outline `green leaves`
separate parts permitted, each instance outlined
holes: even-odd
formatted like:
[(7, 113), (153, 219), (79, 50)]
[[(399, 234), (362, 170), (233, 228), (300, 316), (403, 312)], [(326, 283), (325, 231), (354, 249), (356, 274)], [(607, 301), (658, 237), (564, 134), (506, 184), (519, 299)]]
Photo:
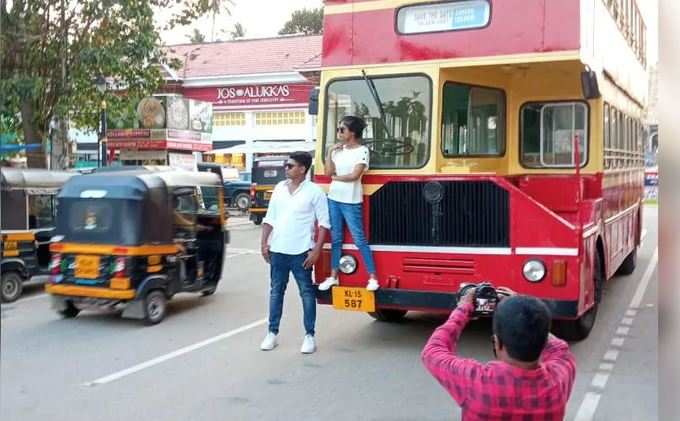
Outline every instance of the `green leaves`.
[[(129, 114), (130, 107), (143, 97), (156, 91), (163, 81), (159, 64), (166, 61), (153, 11), (162, 8), (172, 10), (172, 16), (166, 26), (191, 23), (195, 18), (219, 8), (225, 8), (228, 2), (211, 0), (60, 0), (12, 1), (0, 0), (0, 95), (0, 118), (4, 119), (3, 130), (23, 130), (28, 143), (41, 143), (41, 135), (48, 132), (49, 121), (54, 117), (72, 122), (74, 126), (84, 129), (97, 128), (101, 101), (106, 100), (110, 119), (120, 119)], [(94, 82), (99, 75), (106, 77), (112, 85), (104, 95), (97, 91)]]
[(294, 11), (290, 19), (279, 32), (280, 35), (302, 33), (306, 35), (321, 34), (323, 29), (323, 8), (318, 8), (309, 10), (305, 8), (305, 9)]

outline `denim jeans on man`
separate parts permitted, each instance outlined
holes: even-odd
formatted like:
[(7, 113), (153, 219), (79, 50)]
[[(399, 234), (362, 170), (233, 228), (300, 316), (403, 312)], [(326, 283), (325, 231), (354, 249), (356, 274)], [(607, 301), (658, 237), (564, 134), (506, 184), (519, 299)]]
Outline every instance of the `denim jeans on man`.
[(270, 269), (271, 279), (270, 301), (269, 308), (269, 331), (278, 335), (283, 306), (284, 296), (291, 271), (297, 283), (303, 306), (303, 317), (306, 334), (315, 335), (316, 303), (315, 292), (312, 281), (312, 269), (304, 269), (303, 264), (307, 256), (307, 252), (297, 255), (292, 255), (273, 252), (270, 253), (271, 263)]
[(331, 265), (333, 269), (337, 269), (342, 252), (343, 232), (344, 223), (346, 223), (352, 236), (354, 243), (360, 251), (362, 257), (368, 273), (376, 273), (375, 264), (373, 260), (372, 254), (364, 233), (362, 218), (362, 203), (351, 204), (339, 202), (329, 199), (328, 201), (330, 218), (332, 247)]

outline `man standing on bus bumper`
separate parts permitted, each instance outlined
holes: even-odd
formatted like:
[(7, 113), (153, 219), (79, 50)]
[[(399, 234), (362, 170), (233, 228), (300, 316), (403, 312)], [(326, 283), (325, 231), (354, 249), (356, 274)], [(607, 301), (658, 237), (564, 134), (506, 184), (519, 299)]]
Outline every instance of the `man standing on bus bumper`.
[(422, 361), (428, 370), (462, 408), (464, 421), (489, 420), (514, 420), (533, 421), (562, 420), (575, 378), (575, 360), (566, 343), (550, 334), (550, 312), (546, 305), (536, 298), (525, 296), (512, 296), (501, 301), (493, 317), (493, 350), (497, 360), (486, 364), (456, 355), (457, 343), (462, 332), (474, 311), (474, 288), (460, 300), (458, 307), (452, 312), (447, 322), (435, 330), (422, 352)]
[[(291, 154), (286, 165), (287, 180), (280, 182), (274, 189), (262, 227), (261, 250), (263, 257), (270, 265), (271, 282), (269, 312), (269, 330), (261, 345), (262, 350), (273, 350), (277, 345), (277, 338), (282, 312), (285, 291), (291, 271), (296, 280), (302, 301), (305, 335), (301, 349), (302, 353), (312, 353), (316, 351), (315, 339), (316, 298), (312, 278), (312, 267), (319, 257), (327, 232), (330, 227), (327, 200), (322, 188), (304, 178), (311, 167), (312, 157), (308, 152), (296, 152)], [(319, 225), (319, 233), (315, 243), (313, 238), (315, 223)]]

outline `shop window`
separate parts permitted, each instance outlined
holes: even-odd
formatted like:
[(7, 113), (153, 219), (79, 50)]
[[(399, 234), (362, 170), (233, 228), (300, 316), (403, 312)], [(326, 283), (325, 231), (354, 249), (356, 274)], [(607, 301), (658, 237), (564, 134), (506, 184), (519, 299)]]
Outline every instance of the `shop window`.
[(246, 123), (245, 114), (244, 112), (215, 112), (213, 116), (213, 125), (217, 127), (245, 126)]
[(306, 118), (306, 111), (264, 111), (264, 112), (255, 112), (255, 124), (259, 126), (270, 126), (293, 125), (300, 125), (305, 124)]

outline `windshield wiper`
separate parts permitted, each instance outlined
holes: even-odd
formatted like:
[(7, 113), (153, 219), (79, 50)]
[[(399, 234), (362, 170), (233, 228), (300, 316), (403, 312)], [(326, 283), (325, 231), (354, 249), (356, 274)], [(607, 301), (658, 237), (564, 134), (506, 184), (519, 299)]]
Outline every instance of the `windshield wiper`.
[(362, 69), (362, 73), (363, 77), (376, 104), (378, 108), (381, 118), (380, 120), (382, 124), (389, 139), (394, 139), (386, 123), (385, 112), (376, 87), (372, 79), (368, 77), (364, 69)]

